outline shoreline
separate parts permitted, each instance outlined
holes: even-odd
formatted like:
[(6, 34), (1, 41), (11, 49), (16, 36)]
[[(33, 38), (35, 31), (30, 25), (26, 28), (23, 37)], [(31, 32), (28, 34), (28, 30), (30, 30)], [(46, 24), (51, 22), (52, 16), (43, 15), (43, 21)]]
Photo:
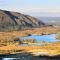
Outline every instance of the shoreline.
[(29, 57), (27, 56), (34, 57), (45, 58), (60, 58), (60, 53), (59, 55), (51, 56), (40, 56), (42, 55), (38, 56), (32, 56), (31, 54), (27, 53), (20, 53), (16, 54), (0, 54), (0, 58), (19, 58), (24, 56), (25, 57)]

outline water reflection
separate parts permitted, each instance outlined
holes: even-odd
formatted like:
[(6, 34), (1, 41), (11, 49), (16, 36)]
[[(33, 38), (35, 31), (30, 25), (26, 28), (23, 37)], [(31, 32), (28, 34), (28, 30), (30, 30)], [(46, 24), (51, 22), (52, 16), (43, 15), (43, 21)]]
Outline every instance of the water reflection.
[(60, 57), (52, 57), (54, 58), (50, 57), (30, 57), (32, 58), (24, 57), (26, 58), (22, 57), (24, 58), (3, 58), (5, 59), (0, 58), (3, 60), (60, 60)]
[(16, 60), (18, 58), (4, 58), (1, 60)]

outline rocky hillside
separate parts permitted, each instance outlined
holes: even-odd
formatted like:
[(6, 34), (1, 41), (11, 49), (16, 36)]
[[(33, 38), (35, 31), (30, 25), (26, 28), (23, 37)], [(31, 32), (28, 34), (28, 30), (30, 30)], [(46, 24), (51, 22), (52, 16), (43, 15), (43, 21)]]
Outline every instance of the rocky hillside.
[(42, 21), (40, 21), (35, 18), (31, 16), (22, 14), (17, 12), (13, 12), (4, 10), (0, 10), (0, 31), (9, 31), (20, 30), (26, 28), (32, 28), (41, 27), (45, 25)]

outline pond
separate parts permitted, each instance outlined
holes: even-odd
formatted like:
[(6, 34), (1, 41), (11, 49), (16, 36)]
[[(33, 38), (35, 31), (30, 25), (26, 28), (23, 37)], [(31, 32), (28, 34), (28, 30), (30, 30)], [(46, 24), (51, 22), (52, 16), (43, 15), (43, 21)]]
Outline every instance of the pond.
[[(20, 39), (24, 40), (33, 38), (33, 40), (34, 38), (36, 42), (44, 42), (42, 41), (50, 43), (53, 42), (60, 42), (60, 40), (56, 39), (56, 34), (43, 35), (35, 35), (31, 34), (33, 35), (29, 36), (20, 37)], [(36, 43), (32, 43), (34, 44), (21, 44), (21, 46), (44, 46), (44, 44)]]
[(34, 44), (20, 44), (20, 46), (45, 46), (45, 44), (36, 43), (38, 44), (34, 43), (36, 44), (32, 43)]
[(4, 58), (1, 60), (15, 60), (17, 58)]
[(52, 34), (48, 35), (34, 35), (22, 37), (19, 37), (23, 40), (24, 38), (24, 40), (33, 38), (37, 41), (36, 42), (46, 41), (44, 42), (59, 42), (60, 40), (56, 39), (56, 34)]

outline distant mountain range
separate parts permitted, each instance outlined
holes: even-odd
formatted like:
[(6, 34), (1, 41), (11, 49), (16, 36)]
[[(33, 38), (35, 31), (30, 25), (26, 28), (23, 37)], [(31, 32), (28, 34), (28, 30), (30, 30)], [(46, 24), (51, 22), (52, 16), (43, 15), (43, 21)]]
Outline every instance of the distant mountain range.
[(0, 31), (11, 31), (20, 30), (26, 28), (34, 28), (38, 27), (45, 26), (45, 22), (44, 24), (43, 22), (39, 20), (34, 17), (27, 15), (22, 14), (17, 12), (13, 12), (4, 10), (0, 10)]
[(43, 22), (48, 25), (60, 25), (60, 17), (36, 17)]

